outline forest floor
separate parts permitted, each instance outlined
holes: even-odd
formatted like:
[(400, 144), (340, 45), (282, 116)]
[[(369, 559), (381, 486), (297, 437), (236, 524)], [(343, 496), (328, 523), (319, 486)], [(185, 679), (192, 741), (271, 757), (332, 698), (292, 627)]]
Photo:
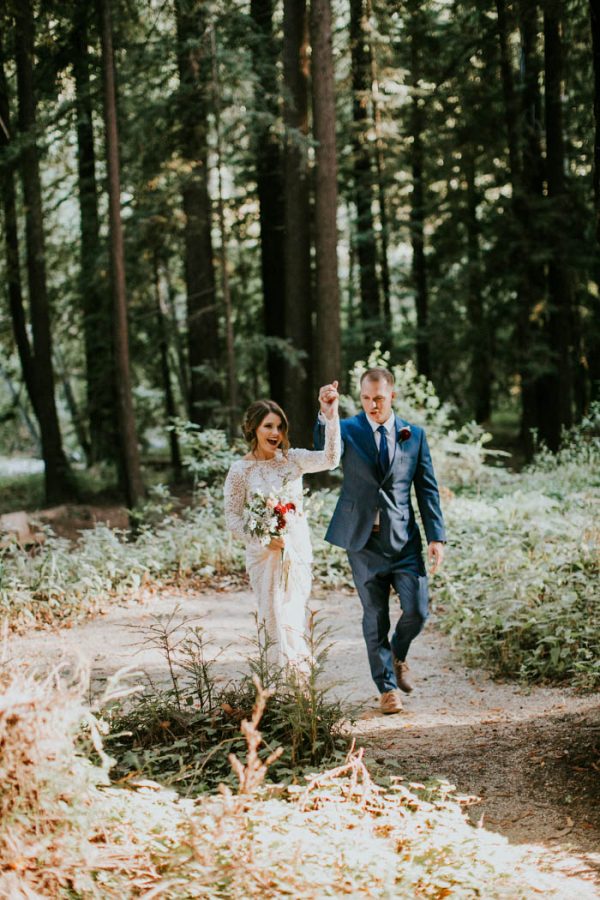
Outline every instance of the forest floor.
[[(600, 697), (560, 688), (534, 687), (492, 681), (483, 670), (464, 668), (433, 619), (413, 646), (411, 663), (416, 689), (406, 700), (404, 714), (383, 717), (371, 682), (361, 632), (359, 601), (353, 594), (334, 592), (313, 599), (321, 627), (331, 629), (331, 646), (324, 675), (333, 693), (350, 701), (356, 709), (356, 720), (348, 727), (375, 767), (416, 783), (433, 776), (450, 780), (460, 794), (474, 795), (481, 799), (467, 809), (472, 821), (504, 835), (514, 844), (538, 847), (550, 866), (573, 878), (573, 897), (579, 896), (576, 885), (580, 878), (597, 883), (600, 897)], [(147, 674), (156, 684), (169, 680), (166, 660), (149, 644), (143, 630), (158, 619), (188, 625), (201, 625), (217, 657), (214, 669), (216, 679), (228, 681), (243, 672), (255, 630), (252, 593), (229, 586), (214, 590), (173, 589), (147, 594), (125, 605), (115, 605), (105, 615), (69, 629), (34, 631), (10, 638), (3, 655), (46, 668), (62, 660), (88, 659), (93, 693), (99, 693), (107, 678), (126, 666)]]

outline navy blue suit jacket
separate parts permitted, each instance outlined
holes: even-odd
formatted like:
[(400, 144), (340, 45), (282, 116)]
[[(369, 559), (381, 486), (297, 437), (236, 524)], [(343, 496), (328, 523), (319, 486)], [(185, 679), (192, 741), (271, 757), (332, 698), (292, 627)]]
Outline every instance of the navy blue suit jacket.
[[(326, 541), (350, 551), (361, 550), (369, 540), (377, 511), (380, 515), (381, 537), (393, 553), (399, 553), (407, 543), (420, 535), (411, 501), (411, 486), (413, 485), (425, 531), (427, 542), (446, 540), (438, 488), (424, 429), (418, 426), (409, 424), (396, 416), (396, 452), (386, 475), (382, 478), (377, 465), (378, 452), (373, 431), (365, 413), (361, 412), (357, 415), (341, 421), (343, 482), (340, 496), (326, 534)], [(316, 449), (322, 449), (324, 442), (324, 426), (317, 422), (314, 435)], [(399, 433), (404, 426), (410, 428), (410, 436), (402, 441)]]

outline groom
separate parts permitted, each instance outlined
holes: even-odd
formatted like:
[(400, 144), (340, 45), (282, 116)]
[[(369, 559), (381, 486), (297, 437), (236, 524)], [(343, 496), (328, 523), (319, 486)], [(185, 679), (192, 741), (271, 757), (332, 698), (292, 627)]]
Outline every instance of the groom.
[[(445, 534), (438, 489), (424, 430), (395, 416), (391, 407), (395, 396), (393, 374), (385, 368), (371, 368), (361, 378), (361, 413), (341, 422), (343, 477), (341, 493), (326, 535), (327, 541), (347, 550), (355, 584), (363, 607), (363, 630), (372, 677), (380, 693), (380, 705), (383, 713), (396, 713), (402, 710), (401, 690), (408, 694), (412, 689), (407, 674), (406, 658), (411, 642), (420, 633), (428, 614), (428, 588), (420, 534), (411, 503), (410, 490), (414, 488), (428, 544), (428, 558), (433, 574), (443, 562)], [(320, 450), (324, 444), (324, 413), (337, 396), (337, 384), (323, 386), (319, 393), (321, 410), (315, 430), (315, 447)], [(390, 621), (389, 598), (392, 587), (398, 595), (402, 612), (389, 641)]]

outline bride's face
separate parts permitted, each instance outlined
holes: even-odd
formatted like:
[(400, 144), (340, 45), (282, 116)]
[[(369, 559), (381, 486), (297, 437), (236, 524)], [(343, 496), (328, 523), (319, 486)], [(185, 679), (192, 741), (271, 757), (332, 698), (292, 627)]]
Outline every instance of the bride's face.
[(263, 458), (270, 458), (274, 456), (276, 451), (282, 442), (283, 434), (283, 424), (280, 416), (274, 413), (269, 413), (261, 422), (256, 431), (257, 446), (256, 450)]

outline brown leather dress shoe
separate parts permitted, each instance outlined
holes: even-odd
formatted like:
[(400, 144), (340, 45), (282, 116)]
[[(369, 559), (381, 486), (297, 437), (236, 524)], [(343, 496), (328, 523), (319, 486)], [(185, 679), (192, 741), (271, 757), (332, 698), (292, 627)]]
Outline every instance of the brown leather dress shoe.
[(405, 661), (401, 661), (393, 657), (393, 665), (399, 690), (401, 690), (405, 693), (411, 693), (413, 689), (413, 685), (408, 681), (407, 674), (409, 667)]
[(380, 696), (380, 708), (383, 714), (392, 714), (402, 712), (403, 708), (402, 702), (399, 691), (397, 689), (386, 692), (383, 692)]

